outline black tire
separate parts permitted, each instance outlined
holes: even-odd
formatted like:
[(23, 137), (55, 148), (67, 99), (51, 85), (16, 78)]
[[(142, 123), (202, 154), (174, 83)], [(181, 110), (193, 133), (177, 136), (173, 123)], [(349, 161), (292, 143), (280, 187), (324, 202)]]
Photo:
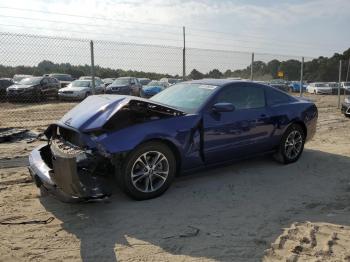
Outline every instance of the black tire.
[[(163, 194), (170, 186), (176, 174), (176, 159), (171, 149), (163, 143), (159, 142), (149, 142), (141, 145), (127, 155), (123, 162), (124, 163), (121, 168), (117, 168), (117, 180), (120, 187), (129, 197), (138, 200), (145, 200), (155, 198)], [(141, 168), (137, 173), (144, 173), (141, 175), (132, 177), (134, 173), (135, 169), (142, 166), (138, 160), (142, 156), (146, 153), (146, 157), (149, 157), (149, 161), (153, 163), (152, 154), (156, 154), (155, 151), (161, 154), (167, 160), (162, 160), (161, 165), (168, 170), (167, 175), (165, 179), (160, 179), (157, 172), (163, 172), (162, 170), (158, 170), (150, 171), (145, 172), (145, 170)], [(150, 188), (155, 190), (149, 192), (143, 192), (140, 188), (143, 182), (148, 191), (149, 184), (146, 184), (148, 178), (151, 184)], [(134, 181), (139, 178), (144, 175), (145, 177), (136, 182)], [(152, 187), (153, 183), (160, 188), (156, 189)]]
[[(283, 164), (288, 164), (293, 163), (297, 161), (301, 155), (303, 151), (305, 142), (305, 134), (303, 128), (298, 124), (291, 124), (293, 125), (289, 126), (283, 135), (279, 146), (277, 151), (274, 155), (274, 158), (279, 162)], [(291, 138), (292, 134), (292, 133), (297, 134), (298, 142), (299, 140), (299, 134), (301, 139), (301, 144), (297, 143), (292, 146), (297, 147), (297, 148), (290, 150), (291, 146), (287, 146), (287, 140)], [(291, 150), (295, 153), (295, 155), (291, 154), (289, 154)], [(299, 149), (298, 151), (297, 153), (297, 149)], [(299, 148), (300, 145), (300, 150)]]

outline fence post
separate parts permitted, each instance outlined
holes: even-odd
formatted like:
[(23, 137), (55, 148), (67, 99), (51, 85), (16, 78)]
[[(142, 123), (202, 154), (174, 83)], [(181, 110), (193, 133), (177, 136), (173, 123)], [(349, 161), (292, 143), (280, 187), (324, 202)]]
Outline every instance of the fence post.
[(254, 56), (254, 52), (252, 53), (251, 62), (251, 69), (250, 80), (253, 81), (253, 70)]
[(183, 26), (183, 79), (185, 82), (186, 76), (186, 51), (185, 53), (186, 49), (185, 33), (185, 26)]
[(92, 39), (90, 42), (91, 59), (91, 69), (92, 85), (92, 93), (94, 94), (96, 93), (95, 86), (95, 76), (94, 59), (94, 45)]
[(338, 92), (338, 110), (340, 107), (340, 94), (341, 78), (342, 64), (342, 60), (340, 60), (339, 63), (339, 77)]
[(302, 57), (301, 65), (300, 80), (300, 98), (303, 94), (303, 73), (304, 61), (304, 57)]
[(346, 83), (348, 80), (349, 73), (350, 63), (350, 56), (349, 58), (347, 70), (346, 79)]

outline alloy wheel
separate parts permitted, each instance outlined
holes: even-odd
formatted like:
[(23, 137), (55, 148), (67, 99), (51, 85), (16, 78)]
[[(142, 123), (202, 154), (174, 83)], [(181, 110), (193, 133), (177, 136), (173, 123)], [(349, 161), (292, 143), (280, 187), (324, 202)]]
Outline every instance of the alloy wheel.
[(148, 151), (139, 156), (134, 163), (131, 170), (131, 180), (134, 187), (141, 192), (146, 193), (150, 193), (156, 191), (163, 186), (167, 179), (169, 172), (169, 164), (167, 159), (163, 153), (156, 151)]
[(292, 159), (296, 158), (299, 154), (302, 148), (303, 142), (303, 137), (301, 133), (297, 130), (293, 130), (288, 136), (285, 143), (285, 152), (286, 156), (290, 159)]

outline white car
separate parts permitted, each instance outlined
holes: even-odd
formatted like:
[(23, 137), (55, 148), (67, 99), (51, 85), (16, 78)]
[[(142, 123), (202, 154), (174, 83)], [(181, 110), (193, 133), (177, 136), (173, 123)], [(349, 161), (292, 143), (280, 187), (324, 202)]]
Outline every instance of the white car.
[[(75, 80), (66, 87), (59, 89), (58, 92), (59, 99), (63, 100), (65, 99), (80, 100), (85, 99), (85, 98), (93, 93), (92, 88), (92, 81), (90, 80)], [(95, 80), (95, 90), (96, 94), (99, 94), (104, 92), (104, 85), (102, 84), (97, 84)]]
[(350, 82), (341, 82), (341, 88), (345, 90), (346, 92), (350, 92)]
[(319, 94), (332, 94), (332, 87), (331, 87), (326, 83), (320, 82), (316, 82), (314, 83), (310, 83), (307, 87), (307, 91), (308, 93)]

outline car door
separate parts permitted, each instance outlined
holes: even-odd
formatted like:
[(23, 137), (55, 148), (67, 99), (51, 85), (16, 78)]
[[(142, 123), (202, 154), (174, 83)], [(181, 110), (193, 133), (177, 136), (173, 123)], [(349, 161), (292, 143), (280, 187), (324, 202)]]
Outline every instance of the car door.
[(101, 83), (99, 79), (95, 79), (95, 93), (98, 94), (102, 93), (103, 90), (102, 89)]
[[(233, 84), (222, 89), (213, 99), (208, 105), (203, 115), (203, 147), (205, 159), (209, 164), (228, 160), (266, 151), (269, 149), (268, 140), (274, 129), (266, 103), (264, 86), (251, 83), (246, 83), (242, 82)], [(226, 103), (233, 103), (235, 109), (231, 112), (214, 112), (211, 107), (217, 103)]]
[(51, 92), (50, 92), (52, 96), (55, 96), (55, 98), (58, 94), (58, 90), (60, 87), (60, 81), (55, 78), (50, 78), (49, 80)]
[(134, 96), (137, 95), (136, 89), (137, 89), (135, 80), (136, 79), (132, 78), (130, 80), (130, 90), (133, 96), (134, 94)]
[(42, 94), (44, 94), (46, 96), (50, 96), (50, 86), (48, 78), (43, 78), (40, 83), (41, 85), (41, 90)]

